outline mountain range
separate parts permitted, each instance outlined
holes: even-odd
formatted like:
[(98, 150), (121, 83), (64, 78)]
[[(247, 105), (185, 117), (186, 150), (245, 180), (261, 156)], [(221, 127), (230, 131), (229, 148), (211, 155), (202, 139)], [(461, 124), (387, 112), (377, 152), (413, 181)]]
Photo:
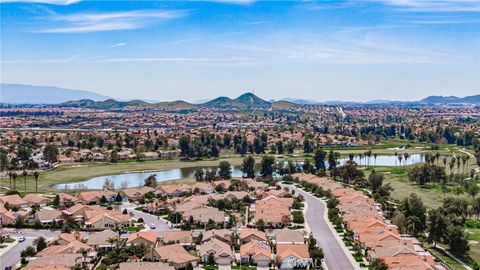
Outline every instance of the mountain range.
[(80, 107), (102, 109), (120, 109), (128, 106), (145, 107), (168, 109), (187, 109), (209, 107), (232, 109), (261, 108), (270, 108), (283, 109), (297, 105), (373, 105), (377, 104), (396, 105), (435, 104), (466, 103), (480, 104), (480, 95), (476, 95), (463, 97), (449, 96), (430, 96), (418, 101), (404, 101), (374, 100), (365, 102), (345, 101), (330, 101), (320, 102), (309, 99), (284, 98), (279, 100), (266, 100), (262, 99), (250, 92), (245, 93), (234, 99), (224, 96), (209, 100), (205, 99), (190, 103), (182, 100), (161, 102), (140, 100), (115, 100), (110, 97), (98, 94), (92, 91), (68, 89), (50, 86), (40, 86), (0, 83), (0, 103), (7, 104), (54, 104), (65, 107)]
[(51, 86), (40, 86), (17, 84), (0, 83), (0, 103), (17, 104), (57, 104), (71, 100), (88, 99), (95, 101), (99, 101), (109, 99), (110, 97), (96, 93), (91, 91), (68, 89)]

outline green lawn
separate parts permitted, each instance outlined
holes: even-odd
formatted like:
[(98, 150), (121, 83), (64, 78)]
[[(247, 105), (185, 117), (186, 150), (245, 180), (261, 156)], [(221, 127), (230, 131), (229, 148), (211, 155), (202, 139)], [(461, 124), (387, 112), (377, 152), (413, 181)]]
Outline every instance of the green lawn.
[(440, 250), (438, 249), (430, 248), (429, 250), (432, 254), (434, 256), (438, 259), (446, 264), (453, 270), (465, 270), (465, 268), (460, 264), (454, 260), (452, 259)]
[[(465, 230), (467, 237), (467, 239), (472, 242), (470, 242), (470, 250), (469, 254), (471, 258), (475, 261), (480, 262), (480, 226), (476, 227), (478, 228), (466, 228)], [(477, 224), (480, 225), (480, 222)]]

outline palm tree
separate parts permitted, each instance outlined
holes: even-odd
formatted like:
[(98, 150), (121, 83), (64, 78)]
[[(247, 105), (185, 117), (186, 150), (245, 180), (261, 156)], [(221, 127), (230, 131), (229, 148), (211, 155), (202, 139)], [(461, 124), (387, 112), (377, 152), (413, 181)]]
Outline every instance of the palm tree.
[(410, 155), (408, 153), (404, 153), (404, 164), (405, 166)]
[(26, 178), (28, 174), (24, 169), (22, 173), (24, 180), (24, 185), (25, 193), (27, 189), (27, 185)]
[(12, 173), (13, 185), (13, 189), (16, 189), (16, 179), (18, 175), (16, 175), (18, 174), (14, 172)]
[(446, 168), (447, 161), (447, 157), (443, 157), (442, 162), (443, 160), (444, 167)]
[(40, 172), (35, 171), (33, 174), (33, 175), (35, 179), (35, 192), (38, 193), (38, 179), (40, 174), (38, 173)]
[(9, 188), (12, 189), (12, 179), (13, 173), (12, 172), (8, 172), (9, 180)]
[(451, 175), (452, 173), (453, 175), (453, 169), (455, 165), (455, 161), (456, 161), (455, 157), (453, 157), (450, 159), (449, 166)]
[(438, 152), (436, 152), (435, 155), (437, 163), (437, 167), (438, 166), (438, 162), (440, 157), (440, 153)]
[(461, 162), (461, 158), (459, 156), (457, 159), (457, 172), (459, 175), (459, 170)]
[(462, 158), (462, 171), (464, 174), (465, 170), (465, 166), (467, 162), (467, 155), (463, 155)]
[(403, 156), (402, 155), (398, 155), (399, 164), (401, 167)]
[(376, 162), (377, 156), (379, 154), (375, 153), (373, 154), (374, 158), (374, 162), (376, 166)]

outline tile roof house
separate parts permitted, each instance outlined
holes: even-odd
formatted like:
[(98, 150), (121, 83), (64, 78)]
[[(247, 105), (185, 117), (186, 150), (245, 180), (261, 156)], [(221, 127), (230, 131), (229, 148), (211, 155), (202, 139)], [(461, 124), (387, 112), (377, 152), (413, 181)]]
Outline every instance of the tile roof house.
[(35, 213), (35, 220), (39, 220), (42, 224), (50, 224), (55, 221), (62, 221), (63, 219), (63, 214), (62, 212), (55, 209), (42, 209), (36, 212)]
[(174, 270), (175, 268), (167, 263), (159, 262), (123, 262), (119, 264), (119, 270), (138, 270), (142, 269), (149, 270)]
[(36, 256), (39, 257), (56, 255), (61, 254), (71, 254), (80, 253), (82, 249), (83, 250), (92, 251), (94, 250), (89, 246), (77, 240), (74, 241), (64, 245), (51, 245), (37, 253)]
[(112, 239), (119, 239), (119, 237), (118, 233), (108, 229), (103, 231), (93, 233), (93, 234), (88, 235), (88, 236), (86, 244), (90, 246), (95, 249), (109, 249), (111, 248), (115, 245), (109, 241)]
[(266, 242), (267, 241), (267, 237), (265, 233), (265, 232), (260, 231), (251, 229), (245, 229), (240, 231), (239, 239), (241, 244), (248, 243), (254, 240), (257, 241), (262, 241)]
[(120, 192), (121, 195), (129, 200), (133, 201), (137, 201), (143, 198), (147, 193), (155, 191), (153, 190), (155, 189), (147, 186), (142, 186), (140, 187), (136, 187), (124, 189), (121, 191)]
[(131, 233), (128, 237), (127, 241), (127, 245), (145, 245), (149, 250), (155, 247), (156, 247), (158, 238), (159, 238), (158, 234), (154, 231), (153, 230), (150, 230), (146, 231), (140, 231), (135, 233)]
[(202, 233), (203, 237), (202, 238), (202, 242), (204, 242), (208, 241), (212, 239), (217, 239), (226, 243), (230, 243), (232, 239), (233, 232), (231, 230), (225, 229), (216, 229), (212, 230), (206, 231)]
[(175, 231), (168, 231), (164, 232), (162, 240), (163, 240), (163, 243), (168, 244), (175, 243), (183, 245), (191, 245), (193, 242), (192, 231), (183, 231), (177, 230)]
[(203, 207), (198, 209), (192, 210), (186, 213), (185, 214), (184, 218), (187, 219), (191, 216), (193, 219), (194, 223), (199, 225), (203, 225), (207, 224), (210, 219), (214, 221), (216, 224), (220, 224), (225, 222), (226, 220), (225, 221), (226, 216), (224, 211), (221, 211), (216, 208), (210, 207)]
[(90, 191), (80, 192), (78, 196), (77, 195), (78, 202), (89, 205), (95, 204), (99, 204), (102, 197), (105, 196), (107, 202), (113, 202), (115, 201), (116, 193), (112, 191), (108, 190), (103, 190), (101, 191)]
[(193, 185), (192, 186), (192, 191), (194, 192), (198, 190), (200, 193), (205, 194), (210, 194), (214, 192), (214, 190), (213, 186), (207, 183), (201, 182), (197, 182)]
[(307, 266), (309, 261), (311, 261), (307, 244), (277, 244), (277, 251), (276, 260), (279, 265), (281, 269), (290, 269), (295, 267), (297, 268), (302, 266), (305, 267)]
[(272, 259), (272, 254), (269, 245), (265, 242), (254, 240), (242, 245), (240, 248), (240, 259), (242, 264), (246, 264), (252, 262), (257, 264), (257, 266), (264, 267), (269, 265)]
[(76, 253), (72, 254), (60, 254), (48, 256), (37, 257), (33, 260), (29, 261), (27, 266), (22, 269), (35, 270), (69, 270), (77, 264), (81, 263), (83, 258), (81, 254)]
[(202, 262), (207, 263), (210, 255), (213, 255), (215, 262), (220, 265), (230, 265), (234, 258), (233, 254), (232, 249), (229, 244), (215, 238), (203, 243), (199, 248), (199, 252), (200, 256)]
[(43, 207), (47, 205), (51, 202), (51, 199), (42, 195), (40, 195), (29, 193), (31, 194), (27, 194), (23, 199), (23, 200), (27, 201), (30, 205), (35, 206)]
[(132, 222), (131, 216), (127, 214), (122, 214), (121, 212), (108, 210), (101, 208), (102, 209), (90, 210), (85, 211), (85, 228), (90, 229), (97, 230), (111, 228), (118, 228), (130, 226)]
[(68, 194), (64, 193), (60, 193), (58, 194), (59, 198), (59, 202), (61, 206), (68, 206), (73, 204), (77, 202), (78, 200), (77, 198)]
[(0, 196), (0, 204), (5, 205), (7, 202), (9, 206), (14, 206), (20, 208), (26, 208), (31, 204), (25, 200), (17, 194), (12, 194), (14, 195), (8, 195)]
[(403, 255), (399, 256), (381, 257), (381, 258), (388, 266), (388, 270), (402, 270), (406, 269), (411, 270), (432, 270), (436, 269), (435, 264), (431, 256), (426, 258), (416, 255)]
[(26, 217), (28, 214), (28, 212), (24, 211), (19, 211), (15, 212), (11, 210), (10, 210), (0, 215), (0, 224), (3, 225), (12, 225), (16, 223), (17, 218), (22, 217)]
[(305, 243), (305, 240), (303, 231), (297, 230), (291, 230), (287, 228), (283, 228), (285, 229), (280, 230), (276, 233), (275, 238), (277, 245), (280, 244), (301, 244)]
[(176, 269), (180, 269), (186, 267), (189, 262), (195, 267), (197, 265), (198, 257), (194, 256), (189, 253), (179, 244), (172, 244), (174, 245), (169, 245), (157, 247), (148, 253), (146, 257), (151, 260), (155, 261), (159, 261), (167, 263), (172, 266)]

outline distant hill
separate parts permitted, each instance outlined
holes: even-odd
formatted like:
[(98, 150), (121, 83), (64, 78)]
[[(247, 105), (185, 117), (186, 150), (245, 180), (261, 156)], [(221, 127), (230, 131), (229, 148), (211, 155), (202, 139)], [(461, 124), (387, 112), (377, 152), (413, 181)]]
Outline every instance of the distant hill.
[(248, 92), (234, 99), (227, 97), (219, 97), (204, 103), (198, 105), (205, 107), (230, 108), (266, 108), (271, 106), (272, 104), (269, 102), (260, 98), (252, 93)]
[(303, 105), (310, 105), (319, 104), (319, 102), (314, 100), (308, 99), (303, 99), (287, 98), (283, 98), (278, 101), (284, 101), (296, 104)]
[(18, 84), (14, 84), (0, 83), (0, 103), (19, 104), (54, 104), (61, 103), (72, 100), (79, 100), (86, 99), (96, 101), (109, 99), (110, 97), (98, 94), (90, 91), (69, 89), (50, 86), (38, 86)]
[(459, 103), (480, 103), (480, 95), (475, 95), (471, 96), (467, 96), (462, 98), (454, 96), (430, 96), (419, 101), (419, 103), (428, 104), (438, 104)]

